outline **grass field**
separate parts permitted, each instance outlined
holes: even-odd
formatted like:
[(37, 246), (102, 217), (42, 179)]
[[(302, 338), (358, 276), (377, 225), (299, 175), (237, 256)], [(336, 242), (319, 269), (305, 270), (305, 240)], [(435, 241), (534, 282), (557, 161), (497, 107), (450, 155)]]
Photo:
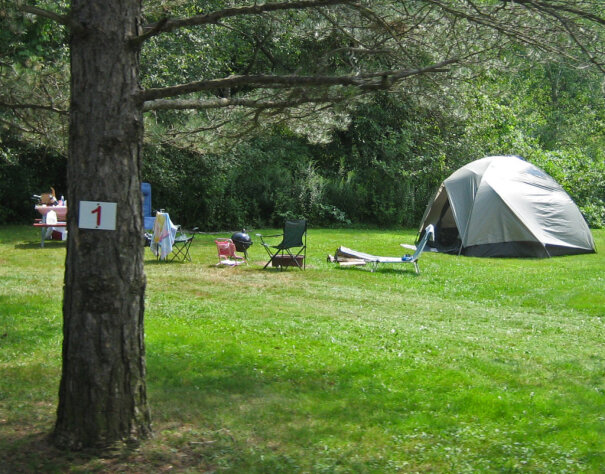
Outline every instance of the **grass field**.
[(66, 244), (52, 241), (40, 249), (38, 232), (27, 226), (0, 227), (0, 472), (370, 472), (605, 472), (605, 230), (593, 231), (600, 254), (544, 259), (477, 259), (428, 253), (420, 260), (421, 275), (414, 274), (412, 265), (383, 265), (375, 274), (364, 268), (338, 268), (325, 260), (340, 245), (383, 255), (400, 255), (399, 243), (413, 243), (414, 231), (310, 229), (307, 271), (262, 270), (266, 255), (258, 242), (249, 249), (251, 265), (237, 268), (215, 267), (217, 235), (199, 234), (192, 247), (193, 263), (157, 263), (147, 251), (146, 341), (149, 397), (156, 435), (135, 451), (102, 458), (84, 453), (61, 454), (45, 443), (54, 421), (60, 372), (62, 283)]

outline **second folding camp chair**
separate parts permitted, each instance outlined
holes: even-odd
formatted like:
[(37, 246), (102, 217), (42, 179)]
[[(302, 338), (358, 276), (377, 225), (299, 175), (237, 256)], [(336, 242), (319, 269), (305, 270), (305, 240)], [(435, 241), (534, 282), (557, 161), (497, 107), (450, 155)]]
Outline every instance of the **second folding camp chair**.
[[(279, 267), (281, 270), (284, 267), (295, 266), (302, 270), (306, 267), (306, 250), (307, 220), (287, 220), (284, 225), (284, 232), (280, 234), (264, 236), (260, 234), (256, 235), (261, 239), (261, 243), (269, 255), (269, 260), (264, 267), (265, 269), (270, 263), (274, 267)], [(282, 237), (282, 241), (276, 245), (271, 245), (263, 240), (266, 238), (277, 238)]]

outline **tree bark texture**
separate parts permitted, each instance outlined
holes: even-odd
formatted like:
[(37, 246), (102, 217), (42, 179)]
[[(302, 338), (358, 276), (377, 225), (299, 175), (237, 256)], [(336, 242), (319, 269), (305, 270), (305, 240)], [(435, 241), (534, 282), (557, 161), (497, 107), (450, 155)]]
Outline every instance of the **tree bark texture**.
[[(57, 445), (73, 449), (93, 447), (103, 448), (148, 437), (151, 432), (145, 381), (144, 329), (143, 324), (145, 279), (143, 261), (140, 173), (142, 141), (142, 105), (135, 100), (138, 89), (139, 53), (126, 39), (139, 33), (141, 21), (141, 0), (72, 0), (71, 19), (80, 26), (71, 32), (71, 101), (68, 167), (68, 237), (63, 309), (63, 364), (54, 440)], [(117, 202), (116, 230), (93, 230), (78, 228), (80, 201)]]

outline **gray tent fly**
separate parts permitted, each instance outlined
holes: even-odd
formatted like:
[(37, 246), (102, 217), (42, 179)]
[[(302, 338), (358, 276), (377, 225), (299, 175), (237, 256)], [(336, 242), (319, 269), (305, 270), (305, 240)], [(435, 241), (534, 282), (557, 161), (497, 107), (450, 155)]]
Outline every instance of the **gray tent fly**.
[(474, 161), (462, 167), (444, 181), (428, 204), (419, 228), (421, 238), (427, 226), (435, 225), (435, 248), (440, 251), (462, 255), (484, 257), (545, 257), (595, 252), (594, 241), (588, 226), (577, 206), (570, 197), (554, 179), (537, 167), (517, 156), (493, 156)]

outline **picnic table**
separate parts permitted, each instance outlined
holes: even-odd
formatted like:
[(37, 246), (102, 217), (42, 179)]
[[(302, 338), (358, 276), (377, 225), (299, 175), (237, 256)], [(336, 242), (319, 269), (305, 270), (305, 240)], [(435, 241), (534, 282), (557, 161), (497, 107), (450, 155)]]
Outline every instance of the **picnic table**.
[[(44, 247), (44, 242), (50, 228), (50, 233), (56, 228), (65, 228), (66, 226), (67, 206), (58, 206), (36, 205), (35, 208), (42, 217), (34, 220), (33, 226), (41, 229), (41, 247)], [(54, 218), (50, 221), (47, 222), (48, 215), (51, 210), (56, 214), (56, 221)]]

